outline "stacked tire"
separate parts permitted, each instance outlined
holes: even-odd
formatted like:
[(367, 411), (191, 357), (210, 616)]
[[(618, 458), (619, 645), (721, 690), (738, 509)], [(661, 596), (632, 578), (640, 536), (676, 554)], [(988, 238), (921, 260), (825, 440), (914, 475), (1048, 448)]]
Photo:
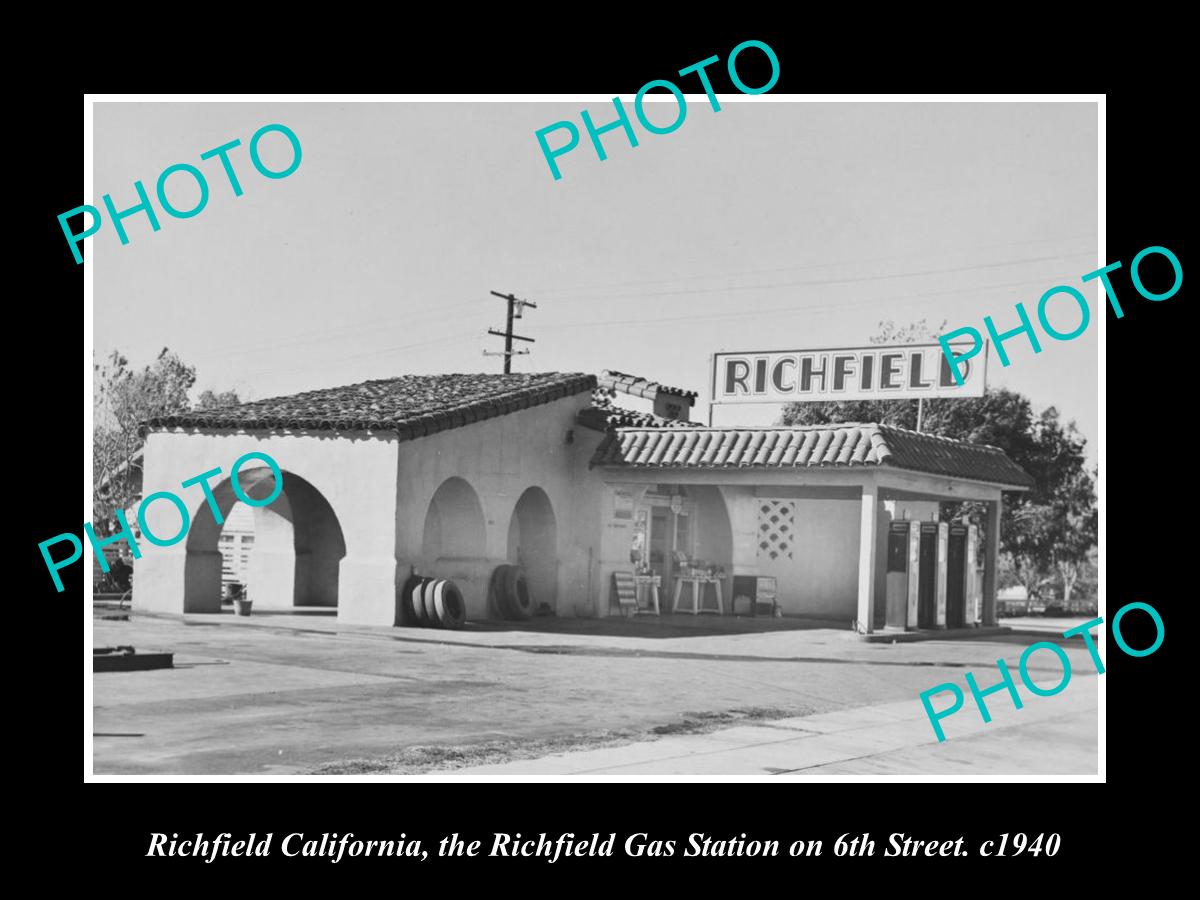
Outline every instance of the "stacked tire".
[(491, 580), (490, 591), (494, 607), (503, 618), (511, 620), (526, 620), (532, 617), (535, 607), (529, 588), (527, 577), (523, 567), (516, 565), (501, 565), (494, 570)]
[(451, 580), (414, 576), (405, 585), (399, 600), (401, 624), (414, 626), (459, 629), (465, 622), (465, 603), (459, 588)]

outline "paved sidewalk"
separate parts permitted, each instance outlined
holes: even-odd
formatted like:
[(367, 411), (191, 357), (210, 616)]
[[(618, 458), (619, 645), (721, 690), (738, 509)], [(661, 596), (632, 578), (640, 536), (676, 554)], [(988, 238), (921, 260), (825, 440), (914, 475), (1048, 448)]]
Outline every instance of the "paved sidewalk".
[[(939, 744), (918, 698), (730, 728), (704, 734), (678, 736), (620, 746), (459, 770), (460, 774), (472, 776), (554, 776), (775, 775), (795, 777), (846, 774), (892, 775), (1053, 774), (1094, 775), (1097, 771), (1097, 681), (1078, 677), (1062, 694), (1046, 698), (1023, 696), (1024, 707), (1017, 711), (1006, 693), (988, 696), (992, 723), (984, 723), (968, 697), (959, 713), (940, 720), (948, 740)], [(934, 698), (936, 709), (946, 702), (945, 696)]]

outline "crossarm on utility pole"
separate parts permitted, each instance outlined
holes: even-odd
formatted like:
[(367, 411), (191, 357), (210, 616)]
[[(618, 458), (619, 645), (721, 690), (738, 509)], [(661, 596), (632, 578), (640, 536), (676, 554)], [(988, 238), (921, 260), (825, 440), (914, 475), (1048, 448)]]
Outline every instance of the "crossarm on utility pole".
[[(534, 343), (535, 339), (513, 334), (513, 317), (520, 318), (524, 307), (528, 306), (537, 309), (537, 304), (531, 301), (518, 299), (512, 293), (506, 294), (492, 290), (491, 294), (507, 301), (506, 329), (502, 332), (490, 328), (488, 334), (505, 338), (504, 361), (504, 374), (511, 374), (511, 356), (529, 354), (528, 350), (515, 352), (512, 348), (514, 339)], [(499, 354), (490, 354), (485, 351), (485, 355), (501, 355)]]

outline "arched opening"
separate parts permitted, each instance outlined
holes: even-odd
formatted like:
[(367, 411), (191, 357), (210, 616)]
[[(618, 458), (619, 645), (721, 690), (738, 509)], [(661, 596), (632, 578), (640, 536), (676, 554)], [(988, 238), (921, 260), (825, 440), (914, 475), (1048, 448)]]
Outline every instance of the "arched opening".
[(513, 513), (508, 532), (507, 555), (509, 562), (523, 566), (526, 571), (530, 592), (536, 606), (547, 604), (555, 610), (557, 601), (558, 561), (556, 518), (548, 496), (540, 487), (530, 487), (520, 497)]
[(732, 527), (725, 500), (720, 490), (712, 486), (688, 485), (686, 489), (694, 510), (694, 549), (692, 554), (697, 561), (722, 567), (726, 574), (726, 582), (723, 586), (726, 599), (730, 596), (733, 550)]
[(488, 585), (492, 567), (486, 558), (486, 532), (484, 511), (478, 495), (467, 481), (453, 476), (442, 483), (431, 499), (425, 517), (419, 574), (453, 581), (462, 593), (468, 618), (487, 616)]
[(422, 553), (427, 567), (434, 567), (438, 559), (474, 559), (483, 557), (485, 552), (485, 521), (481, 504), (475, 491), (465, 479), (454, 477), (443, 482), (432, 498), (425, 518)]
[[(716, 486), (689, 485), (659, 485), (657, 491), (645, 495), (647, 533), (643, 539), (644, 549), (642, 555), (648, 562), (651, 572), (662, 577), (662, 587), (673, 611), (675, 592), (689, 589), (702, 608), (715, 608), (716, 590), (707, 584), (686, 584), (679, 581), (680, 576), (696, 570), (723, 570), (720, 582), (724, 605), (728, 610), (731, 597), (733, 548), (732, 529), (724, 497)], [(688, 607), (688, 598), (681, 594), (684, 609)]]
[[(337, 608), (339, 566), (346, 553), (345, 539), (336, 515), (325, 497), (303, 477), (284, 471), (282, 493), (267, 506), (241, 504), (228, 478), (213, 486), (212, 493), (223, 522), (218, 523), (207, 501), (194, 510), (186, 544), (184, 612), (218, 612), (221, 606), (223, 569), (230, 569), (222, 545), (236, 544), (245, 549), (242, 570), (247, 595), (255, 610), (290, 609), (307, 606)], [(269, 467), (243, 468), (238, 475), (240, 487), (251, 500), (265, 500), (275, 489), (275, 479)], [(246, 508), (252, 521), (252, 548), (245, 548)], [(226, 533), (235, 540), (221, 542)]]

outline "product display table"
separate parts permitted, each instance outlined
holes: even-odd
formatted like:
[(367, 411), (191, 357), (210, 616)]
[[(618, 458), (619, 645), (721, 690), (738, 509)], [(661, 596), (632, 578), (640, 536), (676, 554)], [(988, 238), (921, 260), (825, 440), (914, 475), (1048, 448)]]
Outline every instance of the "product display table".
[[(691, 584), (691, 608), (682, 610), (694, 615), (704, 612), (708, 612), (723, 615), (723, 603), (721, 577), (704, 574), (676, 575), (672, 612), (678, 612), (681, 598), (685, 584)], [(704, 597), (706, 593), (705, 586), (710, 584), (714, 585), (717, 608), (715, 610), (702, 608)]]

